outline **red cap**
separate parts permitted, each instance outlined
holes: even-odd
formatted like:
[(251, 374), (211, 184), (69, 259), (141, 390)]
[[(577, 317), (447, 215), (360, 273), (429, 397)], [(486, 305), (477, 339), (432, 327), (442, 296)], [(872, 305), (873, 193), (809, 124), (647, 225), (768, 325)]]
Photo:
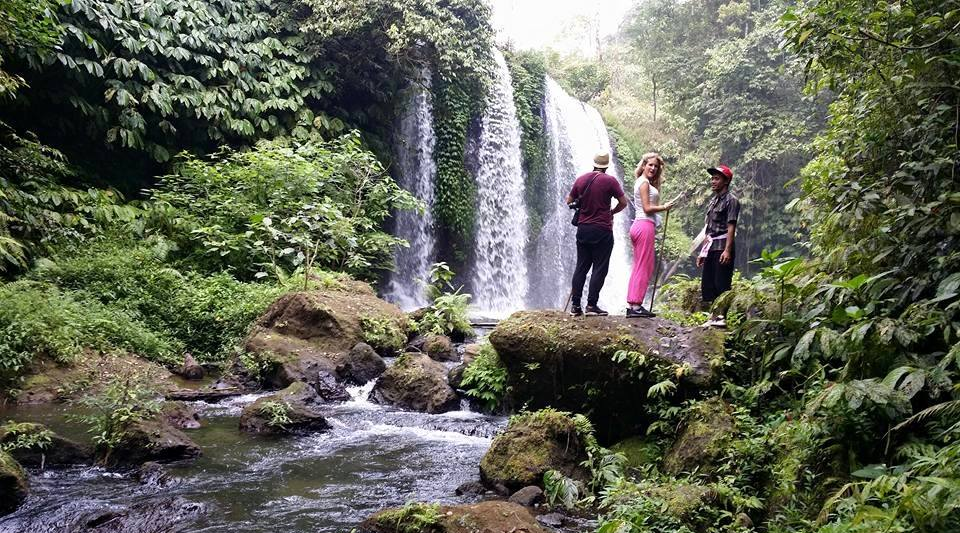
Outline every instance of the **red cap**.
[(717, 165), (719, 166), (708, 168), (707, 172), (713, 175), (714, 174), (718, 174), (724, 177), (728, 180), (732, 180), (733, 176), (733, 172), (730, 168), (725, 165)]

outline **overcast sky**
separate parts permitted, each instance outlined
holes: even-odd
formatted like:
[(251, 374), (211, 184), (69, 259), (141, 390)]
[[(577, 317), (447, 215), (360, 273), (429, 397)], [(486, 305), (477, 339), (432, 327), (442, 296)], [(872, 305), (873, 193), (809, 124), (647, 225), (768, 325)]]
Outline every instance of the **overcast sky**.
[(500, 42), (507, 38), (516, 47), (520, 49), (552, 47), (561, 51), (568, 51), (579, 44), (581, 51), (588, 53), (591, 49), (589, 36), (581, 38), (571, 29), (577, 26), (577, 19), (581, 17), (599, 21), (601, 28), (601, 35), (610, 35), (614, 33), (634, 0), (487, 0), (493, 8), (493, 22), (498, 31)]

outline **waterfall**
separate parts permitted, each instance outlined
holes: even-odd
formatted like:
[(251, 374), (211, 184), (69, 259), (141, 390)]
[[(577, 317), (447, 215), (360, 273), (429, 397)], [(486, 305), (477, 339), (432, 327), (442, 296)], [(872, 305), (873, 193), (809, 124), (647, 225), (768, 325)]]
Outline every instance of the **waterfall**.
[[(547, 217), (532, 249), (531, 264), (531, 294), (528, 299), (531, 306), (561, 308), (570, 293), (570, 284), (576, 259), (575, 228), (569, 223), (572, 214), (563, 202), (577, 176), (592, 169), (592, 157), (601, 150), (611, 151), (611, 144), (603, 119), (595, 109), (571, 97), (550, 77), (547, 82), (544, 110), (545, 127), (550, 155), (548, 183), (545, 189), (556, 201), (554, 211)], [(600, 306), (612, 312), (617, 312), (625, 306), (627, 284), (632, 265), (630, 247), (628, 210), (614, 216), (615, 243), (604, 287), (601, 291)], [(622, 180), (622, 174), (615, 160), (608, 172)], [(586, 304), (586, 286), (582, 303)], [(632, 192), (624, 190), (629, 199)]]
[(424, 202), (428, 209), (422, 214), (411, 211), (401, 211), (396, 214), (395, 234), (408, 241), (410, 247), (398, 249), (395, 259), (396, 267), (383, 292), (385, 299), (395, 303), (405, 310), (412, 310), (427, 304), (422, 285), (417, 280), (427, 281), (435, 253), (434, 221), (430, 210), (434, 202), (434, 186), (436, 167), (434, 159), (435, 135), (434, 131), (430, 73), (425, 69), (409, 88), (409, 103), (400, 117), (398, 125), (398, 139), (395, 143), (395, 166), (394, 177), (400, 186)]
[(487, 316), (504, 316), (516, 310), (525, 308), (528, 285), (525, 251), (527, 242), (528, 220), (524, 198), (525, 186), (520, 145), (521, 131), (516, 111), (510, 74), (504, 57), (498, 50), (494, 50), (496, 65), (486, 106), (481, 122), (479, 137), (472, 148), (476, 162), (474, 172), (477, 185), (476, 232), (471, 284), (475, 312)]

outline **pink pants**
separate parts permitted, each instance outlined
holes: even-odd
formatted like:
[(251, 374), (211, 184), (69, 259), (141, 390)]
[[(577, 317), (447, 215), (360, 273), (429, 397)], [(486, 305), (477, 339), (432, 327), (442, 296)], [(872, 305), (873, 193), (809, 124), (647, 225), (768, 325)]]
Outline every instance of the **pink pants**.
[(651, 220), (635, 220), (631, 226), (630, 235), (634, 251), (633, 266), (628, 286), (627, 304), (642, 304), (646, 293), (647, 287), (654, 270), (655, 254), (655, 223)]

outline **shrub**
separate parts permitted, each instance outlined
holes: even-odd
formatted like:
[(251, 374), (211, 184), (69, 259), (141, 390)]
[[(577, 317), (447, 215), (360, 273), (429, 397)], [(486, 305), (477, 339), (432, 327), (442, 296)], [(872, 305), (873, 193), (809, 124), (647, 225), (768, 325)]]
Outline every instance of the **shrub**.
[(112, 381), (100, 393), (80, 398), (76, 403), (86, 411), (82, 414), (70, 415), (68, 418), (86, 425), (94, 443), (101, 453), (101, 461), (105, 463), (113, 449), (121, 442), (127, 431), (133, 424), (156, 415), (160, 410), (160, 403), (157, 399), (157, 392), (144, 382), (143, 378), (135, 376)]
[(378, 350), (386, 350), (390, 352), (398, 352), (403, 349), (407, 339), (407, 333), (395, 320), (389, 317), (360, 316), (360, 324), (363, 340), (372, 347)]
[(182, 345), (175, 340), (153, 331), (144, 323), (123, 310), (106, 306), (83, 293), (62, 290), (45, 282), (31, 281), (19, 281), (0, 286), (0, 348), (0, 383), (8, 384), (20, 375), (36, 356), (46, 356), (63, 363), (70, 362), (80, 355), (83, 348), (102, 350), (125, 350), (162, 363), (172, 362), (174, 355), (182, 351)]
[(441, 531), (440, 524), (442, 518), (438, 504), (427, 504), (411, 502), (401, 508), (382, 512), (377, 517), (376, 521), (391, 530), (403, 533), (428, 533)]
[(461, 386), (465, 390), (467, 395), (477, 399), (484, 403), (485, 407), (490, 410), (496, 409), (506, 392), (508, 374), (493, 346), (487, 343), (482, 346), (479, 354), (464, 370)]
[(182, 249), (182, 258), (190, 265), (205, 271), (231, 270), (242, 279), (286, 275), (298, 269), (309, 271), (312, 266), (341, 271), (370, 280), (379, 270), (390, 267), (395, 247), (404, 242), (379, 229), (392, 210), (418, 208), (419, 202), (387, 176), (378, 159), (362, 146), (359, 134), (355, 132), (335, 140), (298, 143), (286, 140), (262, 141), (251, 151), (235, 152), (226, 149), (207, 161), (183, 154), (173, 174), (161, 177), (159, 185), (149, 193), (155, 204), (149, 232), (171, 237)]
[(251, 324), (284, 290), (274, 285), (239, 282), (226, 273), (205, 276), (191, 272), (182, 272), (164, 262), (160, 251), (127, 241), (115, 241), (102, 241), (85, 250), (43, 262), (31, 276), (86, 294), (109, 306), (123, 310), (166, 337), (174, 339), (201, 361), (220, 360), (232, 352), (233, 347), (246, 333)]
[(277, 429), (284, 429), (286, 425), (292, 423), (289, 415), (291, 410), (290, 405), (284, 401), (268, 401), (261, 404), (258, 409), (260, 414), (265, 417), (267, 426)]

